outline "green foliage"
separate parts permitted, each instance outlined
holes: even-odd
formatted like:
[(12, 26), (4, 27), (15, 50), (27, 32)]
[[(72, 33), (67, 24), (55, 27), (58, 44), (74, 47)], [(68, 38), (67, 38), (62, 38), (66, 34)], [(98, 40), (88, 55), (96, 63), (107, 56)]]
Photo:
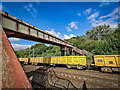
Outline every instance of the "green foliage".
[(86, 59), (87, 63), (92, 63), (93, 62), (92, 57), (93, 56), (86, 56)]
[(110, 28), (110, 26), (109, 25), (105, 25), (105, 24), (101, 26), (94, 27), (90, 30), (86, 31), (86, 35), (83, 35), (79, 36), (66, 40), (67, 41), (71, 43), (75, 46), (82, 50), (86, 50), (96, 55), (109, 55), (118, 54), (119, 56), (120, 52), (120, 29), (119, 31), (120, 25), (116, 28)]
[(61, 55), (60, 48), (61, 47), (51, 45), (49, 46), (44, 45), (46, 44), (39, 43), (37, 44), (36, 44), (33, 46), (30, 47), (32, 48), (27, 48), (23, 50), (17, 51), (16, 52), (17, 57), (19, 58), (22, 57), (20, 58), (29, 57), (33, 57), (33, 49), (34, 47), (34, 57), (47, 57), (56, 56), (60, 56)]

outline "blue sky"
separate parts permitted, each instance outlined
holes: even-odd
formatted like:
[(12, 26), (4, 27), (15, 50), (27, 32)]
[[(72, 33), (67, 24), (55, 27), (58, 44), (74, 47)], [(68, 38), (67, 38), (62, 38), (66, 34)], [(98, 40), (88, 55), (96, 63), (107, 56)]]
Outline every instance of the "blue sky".
[[(30, 24), (35, 26), (56, 36), (63, 39), (68, 39), (72, 37), (80, 36), (81, 35), (85, 35), (85, 32), (88, 30), (93, 29), (91, 28), (99, 25), (108, 24), (113, 28), (117, 26), (118, 18), (118, 2), (14, 2), (16, 3), (10, 2), (6, 2), (8, 3), (3, 2), (1, 7), (3, 11), (7, 12), (12, 15)], [(35, 44), (37, 42), (22, 40), (24, 39), (9, 38), (11, 39), (9, 39), (15, 49), (23, 49), (30, 46)]]

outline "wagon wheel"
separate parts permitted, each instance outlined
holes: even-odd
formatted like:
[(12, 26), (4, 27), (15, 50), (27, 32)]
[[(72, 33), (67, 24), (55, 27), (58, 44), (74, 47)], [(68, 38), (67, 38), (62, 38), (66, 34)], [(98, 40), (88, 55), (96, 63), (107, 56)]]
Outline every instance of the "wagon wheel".
[(69, 70), (72, 66), (71, 65), (67, 65), (67, 67)]

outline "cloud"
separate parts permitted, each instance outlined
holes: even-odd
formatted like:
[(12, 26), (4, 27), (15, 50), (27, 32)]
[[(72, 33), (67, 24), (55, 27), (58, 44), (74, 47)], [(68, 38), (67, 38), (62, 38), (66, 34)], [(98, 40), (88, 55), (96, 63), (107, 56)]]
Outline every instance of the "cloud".
[(76, 15), (81, 16), (81, 14), (79, 13)]
[[(66, 35), (66, 34), (62, 36), (60, 32), (55, 32), (54, 29), (50, 29), (50, 30), (45, 30), (46, 32), (50, 33), (50, 34), (55, 35), (57, 37), (62, 39), (69, 39), (76, 36), (75, 35), (71, 34), (70, 35)], [(49, 28), (48, 28), (49, 29)]]
[(76, 29), (77, 30), (78, 29), (77, 24), (79, 22), (73, 22), (69, 23), (67, 27), (65, 27), (69, 33), (70, 31), (71, 33), (72, 29)]
[(47, 32), (59, 38), (63, 39), (61, 33), (59, 32), (55, 32), (54, 29), (49, 29), (51, 30), (44, 30)]
[(28, 12), (29, 13), (33, 16), (31, 17), (35, 17), (37, 15), (37, 11), (30, 2), (28, 5), (24, 6), (24, 7)]
[(84, 15), (89, 15), (91, 13), (92, 9), (90, 7), (89, 9), (86, 9), (85, 13), (84, 11)]
[(11, 37), (10, 39), (9, 37), (9, 40), (15, 42), (21, 40), (19, 38), (15, 38)]
[(66, 27), (67, 31), (69, 32), (73, 31), (68, 27)]
[(12, 48), (13, 47), (15, 51), (17, 51), (28, 48), (29, 47), (30, 49), (31, 45), (26, 45), (16, 44), (12, 44)]
[(93, 19), (99, 16), (99, 12), (97, 12), (93, 14), (88, 17), (88, 20)]
[(65, 39), (69, 39), (73, 37), (75, 37), (75, 35), (71, 34), (69, 35), (64, 35), (63, 38)]
[(100, 7), (109, 5), (109, 2), (103, 2), (98, 6)]
[[(118, 22), (115, 21), (118, 20), (118, 8), (115, 8), (111, 13), (105, 16), (102, 16), (98, 18), (99, 13), (98, 15), (96, 11), (96, 14), (92, 15), (88, 17), (89, 23), (91, 23), (93, 27), (99, 26), (100, 25), (109, 24), (111, 28), (115, 28), (117, 26)], [(108, 19), (105, 19), (106, 18)]]
[(77, 25), (75, 25), (79, 22), (72, 22), (69, 24), (70, 28), (78, 29)]
[(105, 16), (101, 16), (100, 19), (108, 17), (114, 17), (117, 12), (118, 14), (118, 8), (115, 8), (112, 13), (109, 14)]

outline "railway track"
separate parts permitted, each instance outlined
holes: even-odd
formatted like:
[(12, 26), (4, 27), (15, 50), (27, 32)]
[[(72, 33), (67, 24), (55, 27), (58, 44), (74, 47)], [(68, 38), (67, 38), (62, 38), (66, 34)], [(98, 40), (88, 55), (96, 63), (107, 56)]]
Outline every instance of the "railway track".
[(61, 71), (69, 73), (72, 73), (70, 72), (83, 75), (88, 75), (93, 77), (97, 77), (103, 79), (101, 78), (105, 79), (118, 80), (120, 78), (120, 74), (108, 73), (103, 73), (98, 71), (90, 70), (82, 70), (70, 69), (58, 67), (56, 67), (55, 70), (57, 71)]
[[(57, 87), (56, 85), (59, 84), (60, 85), (64, 84), (63, 85), (67, 86), (69, 80), (70, 83), (72, 85), (69, 87), (73, 87), (72, 84), (77, 88), (83, 88), (84, 84), (87, 88), (120, 88), (120, 83), (119, 74), (103, 73), (99, 72), (99, 71), (83, 70), (67, 69), (63, 67), (54, 67), (56, 68), (51, 67), (47, 67), (48, 68), (45, 72), (44, 70), (42, 71), (41, 72), (40, 67), (41, 69), (43, 68), (47, 68), (42, 66), (37, 66), (28, 65), (24, 66), (23, 65), (23, 69), (25, 70), (25, 72), (35, 71), (36, 75), (38, 78), (37, 74), (38, 75), (42, 75), (40, 76), (39, 77), (45, 77), (43, 76), (47, 77), (47, 80), (45, 81), (49, 81), (49, 85), (50, 83), (49, 87), (51, 85), (55, 85)], [(64, 79), (63, 81), (58, 79), (59, 78)], [(68, 81), (64, 81), (64, 80), (68, 80)], [(67, 83), (63, 83), (63, 82), (67, 82)], [(56, 82), (57, 84), (55, 84)], [(59, 88), (61, 88), (60, 86)]]
[[(105, 89), (106, 88), (110, 87), (108, 88), (114, 88), (118, 87), (118, 81), (116, 80), (105, 79), (96, 77), (94, 77), (86, 75), (74, 74), (62, 72), (58, 72), (57, 70), (56, 74), (61, 77), (62, 75), (63, 78), (66, 77), (66, 79), (77, 81), (83, 82), (84, 81), (85, 81), (90, 84), (96, 85), (101, 87), (102, 85)], [(108, 83), (105, 83), (103, 82), (107, 82)], [(102, 84), (104, 83), (104, 85)]]

